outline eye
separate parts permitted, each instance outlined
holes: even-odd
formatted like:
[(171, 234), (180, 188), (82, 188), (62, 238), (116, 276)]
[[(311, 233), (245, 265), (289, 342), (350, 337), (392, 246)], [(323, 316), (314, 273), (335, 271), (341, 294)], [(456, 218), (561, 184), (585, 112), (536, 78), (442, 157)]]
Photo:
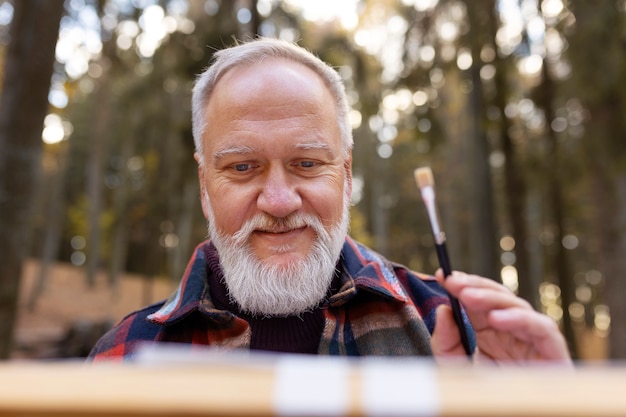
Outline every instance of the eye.
[(233, 169), (238, 172), (244, 172), (250, 169), (251, 168), (251, 164), (247, 163), (241, 163), (233, 165)]
[(310, 159), (300, 159), (294, 160), (291, 164), (292, 169), (299, 175), (312, 176), (318, 175), (325, 164), (321, 161), (317, 159)]
[(313, 161), (308, 160), (304, 160), (299, 162), (299, 165), (304, 168), (312, 168), (316, 166), (317, 164)]

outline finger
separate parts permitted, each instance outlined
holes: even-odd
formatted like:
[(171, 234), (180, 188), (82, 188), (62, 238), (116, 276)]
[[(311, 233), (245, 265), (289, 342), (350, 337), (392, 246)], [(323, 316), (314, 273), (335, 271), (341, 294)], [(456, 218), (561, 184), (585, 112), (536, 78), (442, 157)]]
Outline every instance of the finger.
[(438, 269), (435, 274), (437, 281), (447, 289), (451, 293), (455, 294), (464, 288), (467, 287), (483, 288), (505, 293), (511, 293), (511, 291), (500, 283), (491, 279), (458, 271), (453, 271), (453, 273), (447, 277), (444, 277), (442, 269)]
[(545, 315), (533, 311), (529, 311), (525, 309), (511, 308), (491, 311), (489, 315), (489, 322), (492, 327), (501, 331), (514, 332), (519, 337), (528, 340), (545, 337), (555, 332), (559, 332), (557, 325), (552, 319)]
[(436, 279), (452, 295), (460, 299), (460, 300), (467, 308), (469, 305), (482, 311), (494, 308), (503, 308), (516, 306), (521, 307), (532, 308), (528, 302), (517, 296), (507, 288), (496, 281), (475, 275), (468, 274), (458, 271), (454, 271), (452, 275), (444, 279), (442, 270), (440, 268), (435, 274)]
[[(518, 308), (532, 310), (532, 306), (525, 300), (519, 297), (502, 285), (494, 281), (479, 276), (466, 274), (461, 272), (456, 272), (445, 280), (446, 291), (458, 298), (460, 302), (463, 306), (472, 324), (477, 331), (490, 327), (487, 315), (491, 310), (497, 309)], [(437, 279), (443, 279), (443, 274), (439, 270)]]
[(453, 316), (451, 308), (446, 305), (440, 305), (436, 311), (436, 322), (431, 341), (431, 346), (433, 354), (436, 358), (450, 357), (455, 356), (467, 356), (462, 345), (459, 331)]
[(484, 312), (497, 309), (501, 310), (509, 308), (517, 308), (531, 310), (533, 309), (528, 302), (509, 291), (502, 291), (489, 288), (466, 287), (461, 290), (457, 296), (467, 310), (471, 310), (477, 312)]
[(458, 298), (465, 310), (469, 319), (476, 331), (480, 331), (487, 328), (492, 327), (489, 317), (490, 312), (497, 310), (503, 311), (509, 309), (523, 309), (531, 311), (530, 305), (524, 300), (515, 296), (511, 293), (505, 293), (488, 289), (472, 288), (466, 288), (460, 293)]
[(492, 327), (503, 332), (507, 332), (519, 339), (531, 344), (537, 353), (539, 358), (549, 360), (559, 360), (570, 361), (570, 356), (566, 341), (560, 332), (556, 323), (549, 317), (534, 311), (523, 309), (510, 308), (505, 310), (495, 310), (490, 312), (488, 320)]

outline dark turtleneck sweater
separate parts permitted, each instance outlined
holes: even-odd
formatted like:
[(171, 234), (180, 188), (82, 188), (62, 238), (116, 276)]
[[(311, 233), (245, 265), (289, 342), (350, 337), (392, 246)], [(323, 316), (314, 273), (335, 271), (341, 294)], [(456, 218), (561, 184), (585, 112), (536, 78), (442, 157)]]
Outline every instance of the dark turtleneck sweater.
[[(230, 300), (223, 276), (218, 253), (213, 244), (206, 246), (206, 257), (209, 268), (207, 279), (210, 294), (215, 308), (228, 311), (248, 322), (251, 329), (250, 349), (279, 352), (300, 353), (317, 353), (319, 344), (325, 321), (323, 309), (318, 307), (311, 311), (295, 316), (278, 316), (264, 317), (242, 312), (238, 304)], [(331, 288), (336, 286), (338, 278), (336, 275)]]

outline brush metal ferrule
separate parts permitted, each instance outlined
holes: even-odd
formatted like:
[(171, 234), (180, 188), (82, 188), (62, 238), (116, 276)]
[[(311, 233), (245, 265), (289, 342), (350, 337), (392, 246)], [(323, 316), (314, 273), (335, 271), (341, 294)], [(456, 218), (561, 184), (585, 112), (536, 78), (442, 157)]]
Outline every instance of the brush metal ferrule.
[(436, 244), (441, 244), (445, 243), (446, 239), (445, 233), (441, 230), (439, 218), (435, 201), (435, 196), (434, 191), (432, 186), (427, 186), (420, 189), (428, 215), (434, 239)]
[(445, 232), (441, 231), (439, 231), (439, 232), (435, 234), (436, 233), (433, 234), (434, 238), (436, 244), (441, 245), (445, 244), (446, 240), (446, 237)]

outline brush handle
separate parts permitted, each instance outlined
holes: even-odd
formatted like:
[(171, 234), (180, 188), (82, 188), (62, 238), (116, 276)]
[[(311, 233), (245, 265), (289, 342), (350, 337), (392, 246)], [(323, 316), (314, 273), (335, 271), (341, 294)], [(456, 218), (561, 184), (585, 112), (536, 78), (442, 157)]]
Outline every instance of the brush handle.
[[(456, 322), (460, 335), (462, 345), (467, 355), (471, 357), (472, 353), (467, 332), (462, 315), (460, 303), (457, 298), (449, 294), (448, 294), (455, 322)], [(441, 243), (435, 243), (436, 250), (440, 265), (443, 271), (444, 278), (446, 278), (452, 274), (452, 272), (445, 242)]]

